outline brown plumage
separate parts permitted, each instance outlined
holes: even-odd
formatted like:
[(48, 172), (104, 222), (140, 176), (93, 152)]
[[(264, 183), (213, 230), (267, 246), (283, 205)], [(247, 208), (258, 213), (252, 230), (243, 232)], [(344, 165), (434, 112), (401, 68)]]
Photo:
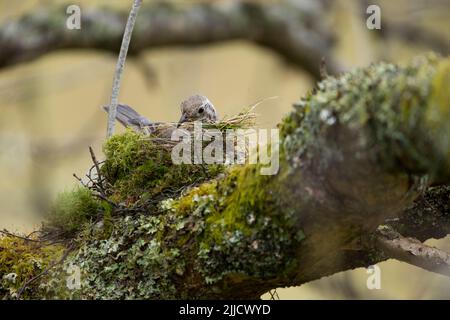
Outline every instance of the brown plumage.
[(200, 121), (202, 122), (213, 123), (217, 121), (218, 117), (217, 113), (213, 105), (206, 96), (198, 95), (193, 95), (188, 98), (181, 103), (181, 111), (182, 115), (178, 123), (180, 125), (181, 123), (188, 122)]

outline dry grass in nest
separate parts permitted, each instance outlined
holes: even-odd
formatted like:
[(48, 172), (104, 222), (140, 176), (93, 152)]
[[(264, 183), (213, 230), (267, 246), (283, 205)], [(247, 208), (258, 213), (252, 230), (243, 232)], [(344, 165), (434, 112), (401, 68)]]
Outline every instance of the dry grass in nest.
[[(252, 111), (258, 105), (256, 104), (249, 108), (231, 117), (226, 117), (219, 121), (214, 123), (202, 123), (203, 134), (207, 133), (207, 130), (219, 130), (225, 135), (227, 130), (234, 129), (232, 130), (241, 129), (247, 129), (255, 127), (256, 123), (257, 114)], [(171, 149), (180, 141), (171, 140), (170, 135), (173, 130), (177, 129), (177, 123), (155, 123), (151, 129), (153, 132), (143, 139), (150, 140), (163, 148)], [(179, 128), (190, 132), (193, 140), (194, 130), (194, 122), (187, 122), (182, 124)]]

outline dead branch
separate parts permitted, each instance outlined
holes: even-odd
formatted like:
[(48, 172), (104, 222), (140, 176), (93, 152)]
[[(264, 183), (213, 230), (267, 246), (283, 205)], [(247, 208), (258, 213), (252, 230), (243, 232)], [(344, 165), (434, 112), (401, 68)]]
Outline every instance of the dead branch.
[(37, 275), (31, 278), (24, 283), (18, 291), (17, 294), (16, 299), (19, 300), (25, 289), (34, 282), (40, 278), (48, 273), (53, 268), (57, 266), (58, 265), (62, 264), (69, 254), (71, 252), (74, 250), (75, 246), (72, 242), (66, 249), (64, 253), (60, 259), (50, 264), (47, 268)]
[(120, 88), (120, 84), (126, 59), (131, 37), (136, 20), (138, 12), (142, 2), (142, 0), (134, 0), (132, 8), (129, 15), (123, 36), (122, 42), (118, 59), (114, 76), (111, 98), (111, 102), (109, 108), (108, 115), (107, 134), (107, 138), (113, 135), (116, 118), (117, 108)]
[(389, 227), (380, 227), (378, 231), (378, 235), (377, 239), (379, 244), (380, 249), (384, 250), (386, 257), (391, 258), (417, 266), (432, 272), (438, 273), (443, 275), (450, 276), (450, 255), (443, 251), (433, 247), (424, 244), (417, 239), (404, 237)]

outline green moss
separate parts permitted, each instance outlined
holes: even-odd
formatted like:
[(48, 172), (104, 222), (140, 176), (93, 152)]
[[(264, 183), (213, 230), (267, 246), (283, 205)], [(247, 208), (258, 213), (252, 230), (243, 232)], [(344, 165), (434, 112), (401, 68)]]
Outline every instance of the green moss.
[[(221, 192), (227, 194), (222, 205), (223, 209), (219, 212), (215, 212), (209, 216), (206, 221), (212, 228), (207, 231), (212, 233), (205, 236), (211, 236), (213, 241), (220, 242), (225, 234), (234, 230), (239, 230), (245, 236), (251, 235), (251, 229), (247, 222), (250, 218), (245, 215), (253, 216), (259, 212), (267, 210), (272, 197), (267, 192), (270, 188), (270, 182), (273, 177), (265, 176), (260, 176), (257, 174), (258, 166), (249, 166), (242, 168), (234, 168), (227, 176), (223, 184), (224, 188), (228, 189)], [(239, 191), (235, 192), (232, 186), (239, 186)]]
[(91, 191), (84, 187), (76, 187), (74, 190), (60, 193), (57, 197), (51, 208), (50, 214), (46, 223), (46, 226), (50, 228), (55, 228), (66, 233), (71, 234), (81, 230), (84, 226), (86, 224), (94, 220), (99, 216), (100, 204), (92, 195)]

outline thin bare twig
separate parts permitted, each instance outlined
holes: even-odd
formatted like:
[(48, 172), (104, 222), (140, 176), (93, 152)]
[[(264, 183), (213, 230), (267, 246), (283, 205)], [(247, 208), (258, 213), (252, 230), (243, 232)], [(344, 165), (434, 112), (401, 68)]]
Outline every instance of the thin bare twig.
[(52, 237), (44, 236), (38, 239), (35, 239), (31, 238), (31, 235), (37, 233), (41, 233), (41, 230), (36, 230), (30, 233), (29, 235), (25, 236), (19, 235), (11, 232), (5, 229), (2, 230), (0, 230), (0, 233), (10, 237), (12, 237), (33, 243), (33, 248), (36, 250), (41, 248), (46, 247), (59, 243), (64, 243), (68, 241), (65, 239), (59, 239), (59, 238), (61, 234), (54, 234)]
[(60, 264), (63, 263), (66, 258), (69, 254), (74, 248), (74, 244), (72, 243), (71, 243), (61, 258), (61, 259), (52, 263), (43, 271), (42, 272), (26, 281), (19, 290), (17, 294), (16, 299), (19, 300), (24, 291), (28, 286), (41, 277), (48, 273), (51, 269)]
[(4, 235), (21, 239), (26, 241), (35, 242), (42, 242), (42, 240), (37, 239), (33, 239), (28, 236), (23, 236), (15, 234), (10, 232), (5, 229), (1, 230), (0, 229), (0, 233), (4, 234)]
[(78, 174), (73, 173), (73, 175), (75, 178), (76, 179), (85, 187), (88, 187), (82, 180), (81, 178), (76, 175)]

